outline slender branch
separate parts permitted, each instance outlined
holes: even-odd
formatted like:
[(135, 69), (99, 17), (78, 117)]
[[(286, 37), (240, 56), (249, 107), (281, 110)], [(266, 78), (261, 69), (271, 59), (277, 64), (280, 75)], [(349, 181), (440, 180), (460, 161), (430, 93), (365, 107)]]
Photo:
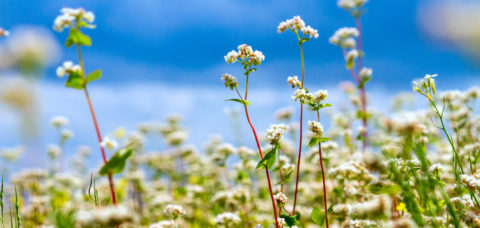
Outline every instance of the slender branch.
[[(303, 129), (303, 103), (301, 103), (300, 114), (299, 145), (297, 163), (296, 183), (295, 187), (294, 200), (293, 207), (291, 215), (295, 213), (297, 198), (298, 193), (298, 189), (300, 174), (301, 155), (302, 149)], [(300, 52), (302, 69), (302, 75), (301, 88), (304, 88), (304, 72), (305, 74), (304, 67), (303, 46), (300, 42), (299, 44), (300, 48)], [(297, 32), (296, 33), (300, 41), (300, 38)]]
[[(83, 89), (85, 94), (90, 111), (94, 125), (98, 141), (100, 148), (103, 161), (105, 164), (107, 160), (106, 154), (104, 148), (100, 144), (102, 141), (102, 137), (99, 128), (95, 113), (87, 87), (86, 88), (86, 84)], [(116, 200), (116, 196), (114, 186), (113, 178), (111, 173), (109, 173), (108, 176), (109, 185), (113, 204), (115, 205), (117, 204)], [(79, 61), (81, 67), (82, 75), (83, 80), (85, 80), (85, 69), (81, 51), (80, 47), (81, 46), (77, 44), (77, 50)]]
[[(323, 186), (323, 190), (324, 196), (323, 194), (324, 206), (324, 210), (326, 223), (326, 227), (328, 228), (329, 226), (328, 217), (327, 196), (326, 189), (325, 174), (324, 169), (322, 156), (322, 152), (321, 143), (319, 143), (318, 147), (320, 166), (321, 164), (322, 178)], [(320, 121), (320, 117), (319, 110), (317, 110), (317, 117), (319, 123)]]

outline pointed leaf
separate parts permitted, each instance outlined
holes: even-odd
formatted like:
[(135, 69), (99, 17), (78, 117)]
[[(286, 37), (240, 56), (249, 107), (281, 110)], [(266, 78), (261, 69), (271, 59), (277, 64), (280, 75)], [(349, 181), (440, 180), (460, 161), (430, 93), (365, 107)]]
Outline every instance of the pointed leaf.
[(321, 226), (324, 224), (325, 218), (325, 213), (318, 208), (319, 207), (314, 207), (311, 213), (311, 218), (314, 223)]
[(314, 137), (310, 140), (309, 145), (311, 147), (312, 147), (322, 142), (325, 142), (329, 140), (329, 138), (327, 137)]
[(246, 105), (250, 105), (250, 102), (245, 100), (239, 99), (229, 99), (225, 101), (232, 101), (240, 103)]
[(277, 151), (279, 146), (277, 143), (264, 157), (257, 165), (256, 169), (260, 168), (265, 167), (268, 169), (269, 169), (275, 164), (277, 155)]
[(86, 78), (86, 84), (90, 83), (89, 82), (97, 80), (101, 78), (101, 70), (97, 70), (89, 74)]
[(76, 89), (83, 89), (84, 87), (84, 82), (81, 75), (77, 73), (74, 72), (70, 74), (66, 83), (65, 86), (68, 87)]
[(127, 159), (133, 155), (133, 149), (129, 148), (123, 148), (119, 150), (104, 164), (99, 171), (99, 175), (116, 174), (122, 172), (126, 165), (126, 163)]

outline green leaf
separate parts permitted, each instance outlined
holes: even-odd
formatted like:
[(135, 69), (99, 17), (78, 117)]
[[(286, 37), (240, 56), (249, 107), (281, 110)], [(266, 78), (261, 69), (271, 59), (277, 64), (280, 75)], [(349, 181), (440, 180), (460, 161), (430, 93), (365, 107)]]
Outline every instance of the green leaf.
[(311, 213), (311, 218), (314, 223), (318, 225), (323, 226), (325, 219), (325, 213), (318, 208), (319, 207), (314, 207)]
[(275, 164), (277, 155), (277, 151), (279, 146), (278, 143), (264, 156), (264, 158), (260, 161), (259, 161), (256, 168), (258, 169), (259, 168), (265, 167), (268, 169), (269, 169)]
[(288, 226), (291, 227), (295, 225), (299, 224), (299, 221), (298, 221), (300, 217), (300, 214), (298, 213), (294, 214), (296, 215), (291, 216), (287, 214), (284, 214), (280, 215), (280, 218), (283, 218)]
[(319, 104), (310, 104), (310, 107), (311, 105), (313, 111), (317, 111), (325, 107), (332, 107), (332, 105), (328, 103), (323, 103)]
[(378, 194), (386, 194), (393, 195), (398, 193), (401, 191), (401, 187), (397, 185), (388, 184), (376, 183), (368, 186), (368, 188), (371, 193)]
[(327, 137), (314, 137), (310, 140), (309, 145), (311, 147), (312, 147), (322, 142), (325, 142), (329, 140), (329, 138)]
[(70, 47), (75, 44), (86, 46), (91, 46), (91, 38), (88, 36), (82, 33), (79, 29), (73, 28), (71, 28), (69, 32), (69, 35), (66, 41), (66, 46), (69, 47)]
[(354, 66), (355, 61), (354, 63), (355, 58), (349, 58), (347, 59), (346, 68), (348, 69), (352, 69)]
[(84, 82), (81, 75), (78, 73), (74, 72), (70, 73), (70, 74), (66, 83), (65, 86), (68, 87), (76, 89), (80, 89), (79, 90), (84, 88)]
[(133, 155), (133, 149), (129, 148), (122, 148), (115, 153), (101, 168), (99, 172), (100, 175), (115, 174), (122, 172), (125, 168), (127, 159)]
[(97, 80), (101, 78), (101, 70), (97, 70), (89, 74), (86, 78), (86, 84), (90, 83), (89, 82)]
[(232, 101), (240, 103), (246, 105), (250, 105), (250, 102), (245, 100), (239, 99), (229, 99), (225, 101)]

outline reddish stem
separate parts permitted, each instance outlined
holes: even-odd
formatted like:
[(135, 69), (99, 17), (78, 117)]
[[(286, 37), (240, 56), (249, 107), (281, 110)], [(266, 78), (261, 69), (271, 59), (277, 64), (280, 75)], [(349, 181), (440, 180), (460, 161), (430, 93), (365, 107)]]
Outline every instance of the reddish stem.
[[(275, 200), (273, 194), (269, 172), (267, 167), (265, 167), (266, 174), (268, 182), (268, 185), (270, 193), (273, 209), (274, 213), (276, 228), (279, 228), (278, 221), (277, 211), (276, 209)], [(248, 110), (246, 105), (244, 105), (246, 117), (254, 135), (259, 152), (262, 159), (263, 159), (263, 155), (259, 141), (254, 127), (250, 120)]]
[(326, 185), (325, 180), (324, 169), (322, 155), (321, 142), (319, 145), (319, 155), (321, 168), (322, 174), (323, 189), (324, 197), (323, 195), (324, 203), (324, 210), (326, 222), (326, 226), (327, 228), (329, 227), (328, 216), (327, 202)]
[(303, 103), (301, 103), (300, 123), (300, 127), (299, 145), (299, 149), (297, 161), (297, 168), (296, 181), (295, 190), (293, 207), (291, 215), (293, 215), (295, 212), (297, 197), (299, 181), (300, 173), (301, 154), (302, 150), (302, 146), (303, 130)]
[[(84, 89), (90, 111), (92, 117), (96, 132), (98, 141), (100, 146), (102, 157), (104, 164), (108, 161), (107, 160), (106, 154), (104, 148), (100, 144), (102, 141), (101, 133), (100, 132), (97, 121), (93, 106), (87, 89), (85, 86)], [(113, 178), (111, 173), (108, 174), (108, 178), (112, 199), (113, 205), (117, 205), (116, 198), (116, 194), (115, 194)]]

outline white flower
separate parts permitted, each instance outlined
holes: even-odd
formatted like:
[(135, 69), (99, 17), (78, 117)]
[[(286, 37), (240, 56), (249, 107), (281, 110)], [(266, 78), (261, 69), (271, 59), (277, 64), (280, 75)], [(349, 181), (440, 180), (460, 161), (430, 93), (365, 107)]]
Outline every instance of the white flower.
[(236, 224), (240, 222), (241, 221), (239, 216), (237, 214), (229, 212), (225, 212), (216, 216), (214, 220), (215, 224), (220, 225), (227, 225)]
[(237, 60), (239, 55), (236, 51), (232, 50), (233, 51), (228, 52), (226, 56), (225, 57), (224, 56), (226, 63), (233, 63)]
[(306, 103), (310, 102), (313, 98), (313, 94), (309, 93), (307, 93), (306, 89), (302, 88), (303, 89), (297, 89), (295, 92), (294, 96), (292, 96), (292, 99), (295, 101), (300, 100), (300, 102), (305, 104)]
[(345, 57), (345, 59), (347, 62), (353, 60), (351, 59), (355, 59), (358, 58), (359, 54), (358, 50), (354, 49), (352, 50), (351, 50), (348, 52), (347, 53)]
[(225, 82), (225, 87), (228, 87), (233, 90), (234, 88), (238, 87), (238, 82), (236, 78), (230, 74), (226, 73), (225, 73), (223, 74), (222, 75), (221, 80)]
[(355, 40), (352, 38), (360, 36), (359, 35), (359, 31), (355, 28), (351, 27), (344, 27), (339, 29), (330, 37), (329, 42), (335, 45), (337, 45), (343, 48), (351, 48), (355, 47)]
[(328, 94), (328, 91), (326, 90), (319, 90), (313, 93), (313, 95), (312, 102), (315, 103), (319, 103), (323, 101), (327, 98)]
[(63, 76), (68, 74), (69, 76), (71, 73), (75, 73), (79, 74), (81, 73), (81, 69), (80, 65), (74, 65), (72, 61), (65, 61), (62, 66), (58, 67), (56, 71), (58, 77), (63, 77)]
[(284, 227), (286, 224), (286, 222), (284, 218), (278, 218), (277, 220), (279, 227)]
[(186, 214), (186, 211), (181, 206), (172, 204), (168, 204), (165, 208), (163, 212), (169, 216), (173, 217), (175, 219), (180, 216), (182, 216)]
[(249, 60), (252, 64), (257, 65), (261, 64), (262, 61), (264, 61), (265, 57), (261, 51), (256, 50), (253, 52), (254, 53), (250, 55), (250, 59)]
[(284, 133), (288, 128), (289, 127), (284, 124), (279, 124), (275, 125), (271, 125), (269, 129), (268, 129), (266, 133), (269, 140), (270, 140), (270, 144), (274, 144), (279, 142), (283, 136)]
[(373, 70), (370, 68), (363, 67), (360, 71), (359, 76), (360, 74), (360, 78), (370, 78), (372, 76)]
[(67, 117), (61, 116), (55, 116), (51, 118), (50, 122), (52, 126), (56, 128), (60, 128), (68, 124), (69, 123), (69, 119)]
[(55, 31), (62, 32), (63, 30), (64, 29), (74, 25), (74, 22), (79, 23), (77, 22), (83, 21), (85, 25), (82, 25), (82, 27), (93, 28), (94, 26), (87, 23), (93, 23), (95, 17), (93, 13), (89, 11), (85, 11), (84, 9), (80, 8), (75, 9), (69, 8), (62, 8), (60, 12), (62, 13), (61, 15), (57, 16), (55, 20), (54, 21), (54, 25), (53, 27)]
[(318, 136), (322, 136), (324, 131), (323, 126), (320, 122), (314, 121), (308, 121), (308, 125), (309, 129), (310, 130)]
[(303, 31), (304, 35), (308, 35), (311, 39), (312, 37), (314, 38), (318, 38), (319, 34), (318, 35), (318, 30), (315, 29), (310, 26), (309, 26), (302, 28), (302, 33)]
[(73, 132), (70, 130), (62, 130), (61, 135), (62, 140), (67, 140), (73, 137)]
[(156, 223), (150, 225), (149, 228), (174, 228), (175, 226), (175, 225), (174, 221), (170, 220), (162, 220), (164, 221), (160, 221)]
[(289, 76), (287, 79), (288, 84), (292, 86), (292, 88), (299, 87), (297, 88), (301, 88), (302, 84), (300, 80), (299, 81), (298, 76)]
[(341, 8), (345, 9), (345, 10), (349, 11), (355, 8), (358, 8), (364, 5), (367, 1), (368, 0), (338, 0), (337, 5)]
[(305, 27), (305, 23), (301, 18), (300, 16), (296, 16), (291, 19), (287, 19), (286, 21), (280, 23), (278, 27), (277, 28), (277, 32), (280, 33), (288, 29), (297, 30), (301, 30)]
[(280, 192), (276, 194), (275, 193), (274, 198), (278, 204), (282, 205), (286, 205), (285, 204), (287, 201), (287, 196), (282, 192)]
[(103, 141), (100, 144), (100, 146), (105, 148), (106, 147), (110, 150), (112, 150), (118, 146), (118, 144), (116, 140), (112, 139), (109, 137), (105, 137)]

